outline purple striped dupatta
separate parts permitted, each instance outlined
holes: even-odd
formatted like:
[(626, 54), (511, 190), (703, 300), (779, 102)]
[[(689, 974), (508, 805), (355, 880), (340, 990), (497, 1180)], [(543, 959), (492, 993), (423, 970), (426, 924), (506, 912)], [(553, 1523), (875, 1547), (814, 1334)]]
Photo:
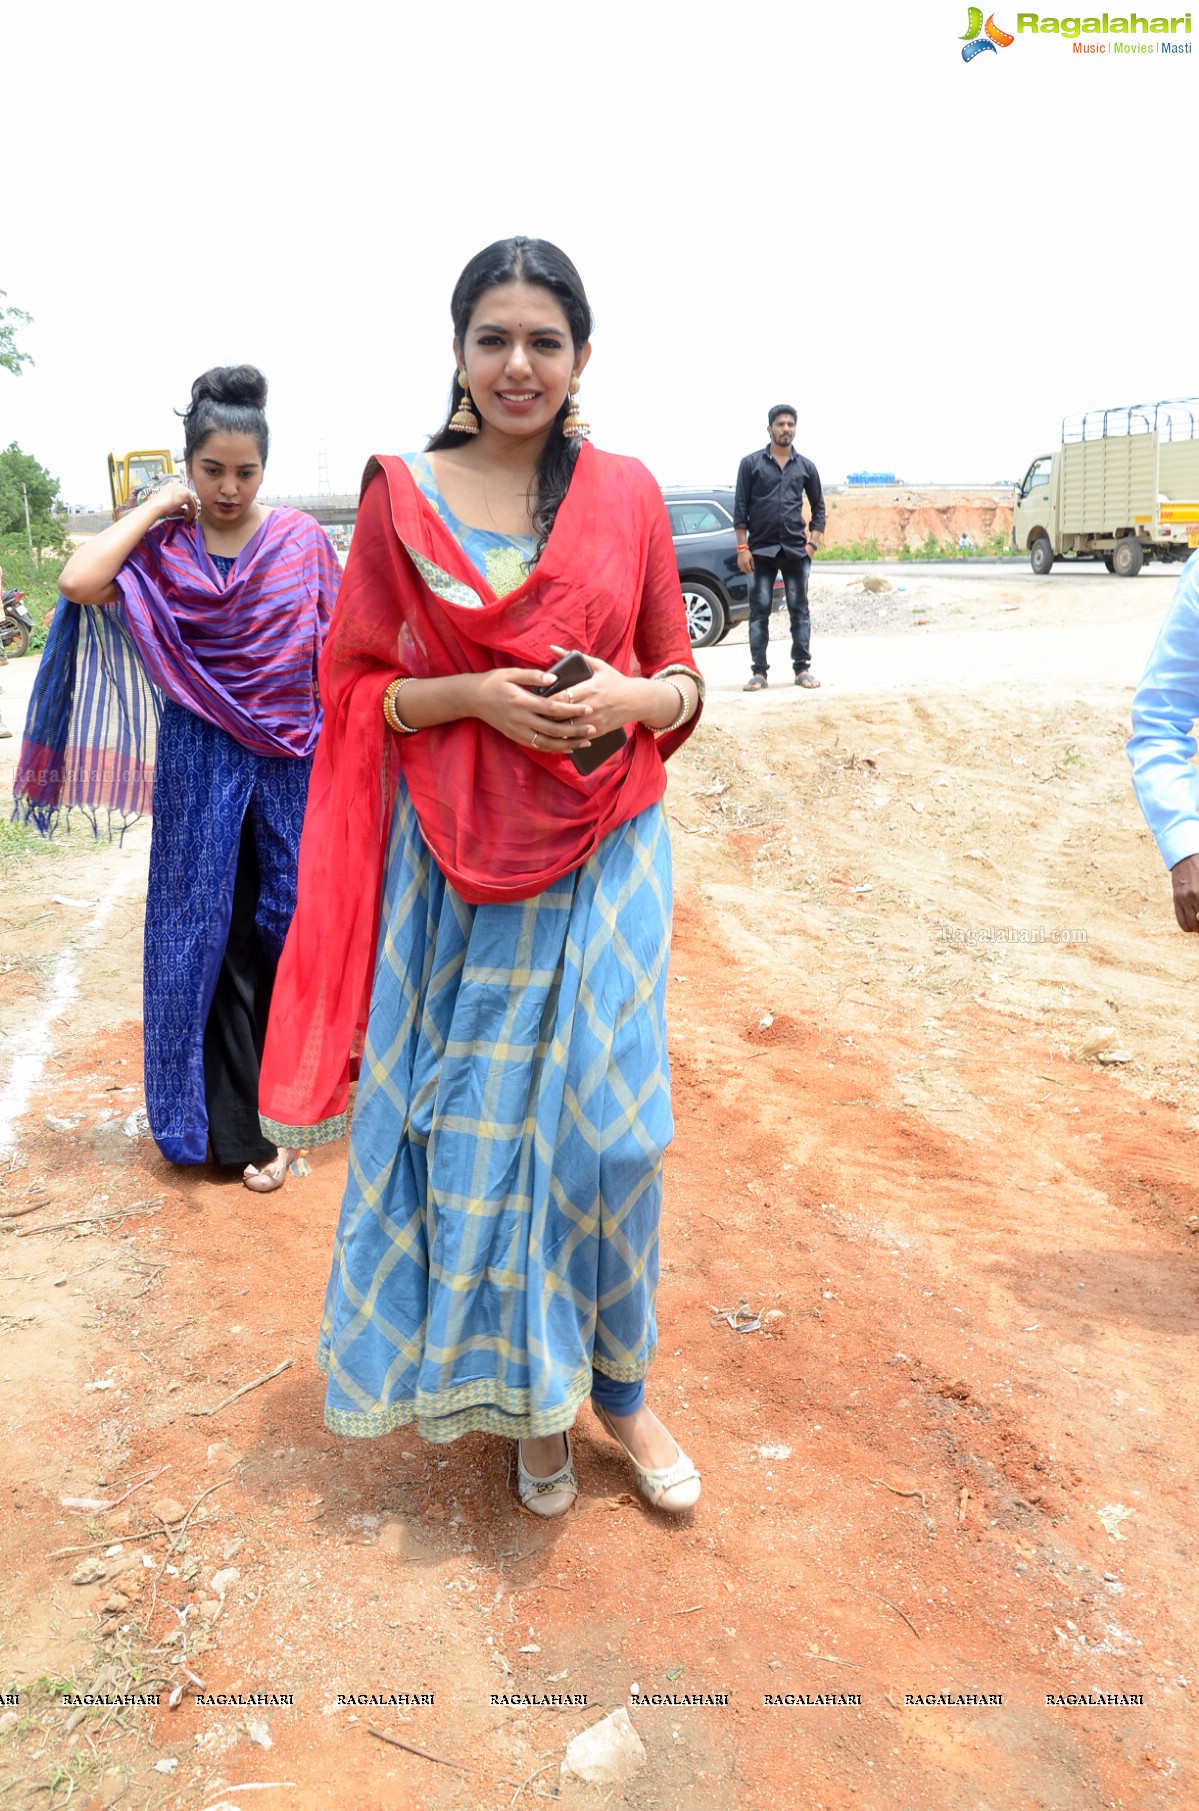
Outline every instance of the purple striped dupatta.
[(164, 694), (222, 730), (254, 754), (307, 757), (315, 745), (321, 722), (316, 680), (317, 662), (341, 572), (327, 536), (312, 518), (292, 509), (272, 509), (224, 581), (207, 553), (199, 525), (169, 522), (146, 535), (117, 576), (121, 613), (151, 682)]
[(78, 809), (96, 834), (119, 835), (151, 807), (155, 753), (162, 699), (147, 679), (118, 611), (108, 608), (83, 608), (59, 597), (31, 696), (14, 784), (15, 816), (50, 838)]
[(148, 532), (115, 578), (120, 599), (109, 607), (85, 608), (60, 600), (34, 688), (15, 782), (16, 814), (51, 835), (62, 813), (80, 807), (97, 831), (102, 813), (121, 830), (152, 805), (155, 732), (164, 695), (219, 728), (256, 755), (304, 757), (312, 752), (321, 725), (316, 666), (340, 578), (340, 568), (325, 532), (309, 516), (282, 507), (271, 511), (224, 580), (208, 555), (199, 526), (167, 521)]

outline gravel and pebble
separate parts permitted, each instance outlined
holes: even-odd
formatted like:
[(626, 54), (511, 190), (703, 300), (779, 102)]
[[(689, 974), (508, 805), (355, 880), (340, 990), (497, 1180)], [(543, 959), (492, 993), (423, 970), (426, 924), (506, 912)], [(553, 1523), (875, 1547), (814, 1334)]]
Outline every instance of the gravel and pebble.
[(844, 583), (822, 582), (809, 585), (809, 600), (813, 627), (822, 633), (842, 635), (910, 630), (924, 614), (917, 588), (884, 580), (873, 581), (877, 585), (887, 585), (887, 590), (868, 588), (862, 579), (856, 578)]
[[(868, 589), (864, 579), (869, 581), (870, 574), (844, 581), (818, 581), (809, 583), (809, 603), (813, 633), (821, 635), (881, 634), (910, 630), (925, 613), (921, 606), (918, 586), (901, 585), (889, 580), (872, 580), (873, 584), (886, 585), (884, 590)], [(735, 624), (721, 645), (748, 643), (748, 623)], [(780, 620), (772, 624), (772, 639), (780, 635), (787, 614), (783, 607), (775, 614)]]

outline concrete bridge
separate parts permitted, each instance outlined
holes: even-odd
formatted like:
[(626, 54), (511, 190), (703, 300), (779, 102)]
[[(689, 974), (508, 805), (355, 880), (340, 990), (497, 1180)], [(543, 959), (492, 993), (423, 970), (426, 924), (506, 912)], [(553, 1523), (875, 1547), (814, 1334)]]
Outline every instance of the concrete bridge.
[[(356, 518), (358, 499), (356, 494), (325, 494), (318, 495), (287, 497), (263, 497), (259, 499), (265, 506), (288, 506), (310, 515), (324, 526), (352, 525)], [(111, 511), (72, 514), (65, 519), (68, 532), (75, 535), (92, 535), (109, 526), (112, 520)]]
[(274, 498), (264, 497), (259, 500), (266, 506), (287, 506), (310, 515), (324, 526), (352, 525), (356, 519), (359, 497), (355, 494), (299, 496)]

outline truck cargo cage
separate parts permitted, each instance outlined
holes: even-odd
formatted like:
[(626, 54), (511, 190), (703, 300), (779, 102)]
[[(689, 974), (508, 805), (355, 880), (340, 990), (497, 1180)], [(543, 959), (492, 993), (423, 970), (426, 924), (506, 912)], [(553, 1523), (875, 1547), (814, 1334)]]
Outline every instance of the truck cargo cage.
[(1187, 397), (1151, 403), (1142, 403), (1092, 410), (1064, 418), (1062, 424), (1062, 443), (1157, 433), (1165, 441), (1183, 441), (1196, 439), (1196, 417), (1199, 412), (1199, 397)]

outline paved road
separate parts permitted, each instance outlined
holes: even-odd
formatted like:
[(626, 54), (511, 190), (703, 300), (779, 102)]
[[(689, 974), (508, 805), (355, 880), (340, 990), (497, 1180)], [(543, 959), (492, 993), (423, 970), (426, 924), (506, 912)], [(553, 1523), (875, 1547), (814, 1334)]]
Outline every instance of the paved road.
[[(860, 562), (818, 561), (813, 564), (812, 577), (815, 582), (823, 573), (875, 573), (888, 578), (892, 583), (916, 579), (923, 575), (951, 575), (964, 579), (994, 579), (1000, 576), (1006, 581), (1037, 583), (1053, 582), (1054, 575), (1068, 583), (1082, 578), (1099, 580), (1107, 584), (1134, 582), (1130, 580), (1116, 580), (1099, 561), (1058, 562), (1047, 579), (1033, 574), (1026, 557), (1008, 559), (882, 561), (872, 565)], [(1153, 579), (1176, 583), (1181, 571), (1181, 563), (1152, 561), (1145, 566), (1135, 583)]]
[[(1052, 576), (1037, 578), (1028, 569), (975, 574), (954, 562), (951, 574), (922, 572), (932, 583), (920, 588), (936, 626), (893, 632), (822, 633), (817, 615), (813, 644), (813, 665), (823, 690), (801, 695), (816, 700), (826, 695), (984, 691), (1000, 687), (1051, 692), (1064, 699), (1097, 693), (1127, 695), (1139, 681), (1179, 576), (1175, 566), (1132, 580), (1114, 579), (1101, 568), (1093, 581), (1084, 567), (1063, 576), (1059, 587)], [(698, 662), (712, 693), (740, 693), (749, 676), (749, 650), (743, 628), (730, 641), (698, 653)], [(785, 613), (772, 617), (770, 701), (794, 701)], [(752, 710), (767, 700), (749, 694), (744, 703)], [(990, 578), (991, 596), (971, 581)], [(951, 614), (966, 613), (961, 626), (951, 626)]]
[[(1014, 626), (1003, 631), (979, 629), (941, 632), (935, 635), (825, 636), (812, 651), (824, 694), (859, 695), (874, 693), (984, 690), (1005, 687), (1045, 689), (1063, 697), (1136, 687), (1159, 625), (1136, 621), (1093, 626), (1081, 635), (1076, 628)], [(744, 644), (703, 650), (697, 658), (711, 693), (739, 691), (748, 679), (748, 649)], [(785, 639), (778, 635), (772, 644), (770, 696), (794, 694)]]
[[(1004, 622), (992, 626), (885, 634), (822, 635), (813, 652), (823, 691), (802, 698), (877, 693), (985, 690), (1003, 687), (1052, 691), (1063, 697), (1130, 692), (1142, 673), (1179, 571), (1169, 566), (1144, 573), (1136, 580), (1116, 580), (1098, 567), (1098, 582), (1127, 589), (1131, 611), (1126, 619), (1045, 625)], [(748, 675), (748, 646), (742, 639), (698, 653), (698, 663), (713, 694), (740, 694)], [(19, 732), (36, 668), (36, 657), (28, 656), (0, 670), (4, 717), (10, 728)], [(773, 683), (764, 697), (746, 696), (746, 708), (770, 707), (780, 699), (797, 702), (789, 670), (783, 615), (774, 616), (771, 649)], [(10, 783), (18, 743), (0, 741), (0, 774)], [(1023, 568), (1002, 574), (1002, 584), (1024, 577), (1041, 586), (1053, 584)], [(955, 579), (973, 575), (967, 563), (948, 562)], [(1087, 569), (1076, 568), (1065, 583), (1078, 582)], [(983, 576), (998, 579), (994, 564)]]
[(39, 659), (39, 655), (27, 655), (17, 659), (11, 657), (6, 667), (0, 667), (0, 719), (12, 733), (10, 739), (0, 739), (0, 808), (7, 816), (11, 806), (11, 785), (20, 743), (20, 737)]

